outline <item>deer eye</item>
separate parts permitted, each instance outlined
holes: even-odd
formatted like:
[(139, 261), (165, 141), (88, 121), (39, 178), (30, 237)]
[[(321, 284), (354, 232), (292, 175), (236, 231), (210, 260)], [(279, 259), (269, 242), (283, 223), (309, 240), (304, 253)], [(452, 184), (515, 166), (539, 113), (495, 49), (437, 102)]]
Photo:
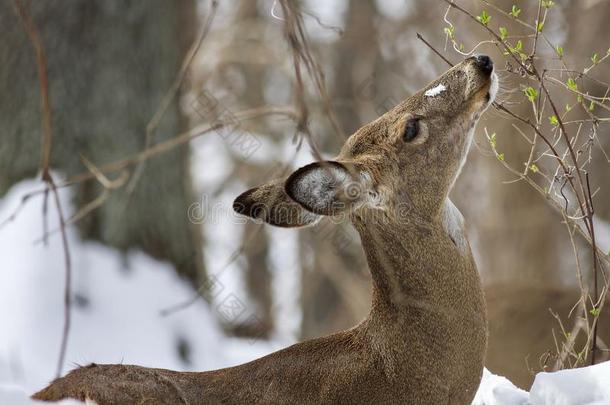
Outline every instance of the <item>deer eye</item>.
[(419, 118), (413, 118), (408, 121), (405, 127), (405, 129), (403, 135), (403, 140), (406, 142), (410, 142), (418, 135), (419, 131), (420, 124), (419, 123)]

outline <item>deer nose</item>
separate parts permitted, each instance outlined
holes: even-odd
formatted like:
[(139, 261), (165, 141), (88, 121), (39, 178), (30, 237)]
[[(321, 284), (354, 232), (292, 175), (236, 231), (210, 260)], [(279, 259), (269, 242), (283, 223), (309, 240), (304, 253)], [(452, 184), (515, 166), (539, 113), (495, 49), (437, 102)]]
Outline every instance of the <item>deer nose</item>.
[(484, 73), (488, 75), (492, 74), (493, 68), (493, 62), (491, 58), (489, 56), (485, 55), (477, 55), (475, 58), (475, 63), (480, 70)]

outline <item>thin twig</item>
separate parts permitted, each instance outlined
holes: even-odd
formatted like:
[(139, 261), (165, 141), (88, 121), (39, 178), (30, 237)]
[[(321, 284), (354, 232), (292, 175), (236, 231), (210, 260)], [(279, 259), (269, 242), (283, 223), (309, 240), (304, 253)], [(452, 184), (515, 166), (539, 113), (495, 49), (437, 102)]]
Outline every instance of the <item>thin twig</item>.
[[(179, 146), (191, 141), (191, 140), (229, 125), (235, 125), (235, 120), (217, 121), (213, 123), (199, 125), (166, 140), (153, 145), (149, 148), (116, 161), (96, 167), (102, 173), (108, 173), (117, 172), (143, 161), (159, 155)], [(292, 108), (284, 107), (264, 106), (237, 112), (232, 116), (239, 121), (247, 120), (267, 115), (284, 115), (296, 120), (296, 114)], [(57, 187), (62, 187), (71, 185), (97, 177), (89, 171), (87, 171), (69, 178)]]
[[(52, 137), (51, 112), (49, 97), (49, 88), (46, 59), (39, 33), (29, 13), (22, 4), (20, 0), (13, 0), (14, 7), (27, 32), (35, 52), (40, 86), (42, 117), (42, 149), (41, 166), (42, 178), (53, 195), (59, 218), (65, 264), (64, 295), (64, 323), (56, 374), (57, 377), (61, 376), (67, 350), (71, 320), (71, 262), (64, 217), (57, 188), (49, 169)], [(43, 219), (45, 226), (44, 231), (46, 235), (46, 205), (48, 192), (46, 190), (43, 208)]]
[[(347, 138), (339, 123), (334, 111), (326, 86), (323, 71), (317, 63), (311, 52), (307, 36), (303, 27), (302, 17), (296, 5), (292, 2), (285, 0), (280, 0), (281, 5), (284, 18), (284, 33), (293, 53), (293, 62), (297, 83), (297, 103), (304, 104), (304, 89), (299, 66), (302, 61), (319, 94), (323, 103), (325, 112), (336, 134), (343, 138)], [(313, 153), (317, 160), (322, 160), (319, 150), (315, 144), (307, 124), (307, 116), (301, 117), (300, 126), (306, 135)], [(305, 112), (307, 111), (301, 105), (300, 109)]]
[(417, 38), (419, 39), (430, 48), (433, 52), (447, 63), (451, 68), (455, 65), (451, 62), (443, 55), (437, 50), (426, 40), (424, 38), (420, 33), (416, 33)]
[[(598, 265), (597, 252), (595, 248), (592, 249), (593, 265), (594, 286), (593, 290), (594, 298), (594, 310), (597, 310), (598, 298), (599, 293), (598, 290)], [(595, 231), (593, 224), (594, 207), (592, 198), (589, 177), (589, 172), (585, 175), (589, 201), (589, 206), (591, 207), (589, 220), (591, 225), (590, 228), (590, 233), (593, 246), (596, 244)], [(596, 360), (597, 334), (598, 333), (597, 322), (594, 322), (592, 334), (593, 334), (591, 350), (591, 364), (595, 364)]]
[[(83, 163), (90, 171), (103, 188), (102, 193), (93, 200), (84, 205), (75, 213), (65, 221), (65, 226), (70, 226), (75, 224), (95, 210), (101, 207), (110, 196), (111, 192), (123, 186), (129, 178), (129, 172), (126, 170), (122, 171), (117, 179), (113, 180), (108, 179), (99, 169), (85, 157), (81, 154), (81, 159)], [(34, 244), (38, 243), (42, 240), (44, 241), (49, 237), (62, 229), (59, 227), (51, 231), (45, 231), (42, 237), (34, 241)]]
[(64, 322), (59, 356), (56, 373), (56, 378), (61, 376), (67, 350), (69, 335), (71, 324), (71, 280), (72, 276), (71, 259), (69, 248), (65, 221), (63, 212), (58, 191), (52, 179), (50, 179), (49, 183), (51, 187), (51, 191), (54, 197), (57, 211), (59, 218), (65, 266), (64, 281)]
[[(147, 149), (101, 166), (96, 167), (97, 173), (92, 172), (91, 170), (75, 175), (56, 185), (58, 189), (72, 186), (92, 179), (99, 178), (99, 173), (111, 173), (118, 172), (136, 164), (143, 160), (149, 159), (171, 150), (196, 138), (214, 131), (228, 125), (235, 125), (235, 121), (231, 120), (229, 121), (218, 121), (211, 124), (204, 124), (196, 126), (183, 133), (171, 137), (164, 141), (154, 145)], [(285, 116), (295, 121), (298, 121), (298, 114), (290, 107), (264, 106), (260, 107), (241, 111), (234, 114), (234, 118), (242, 121), (268, 115), (280, 115)], [(18, 214), (32, 197), (49, 192), (47, 186), (44, 189), (36, 190), (26, 194), (22, 198), (20, 204), (12, 214), (0, 223), (0, 229), (15, 219)]]

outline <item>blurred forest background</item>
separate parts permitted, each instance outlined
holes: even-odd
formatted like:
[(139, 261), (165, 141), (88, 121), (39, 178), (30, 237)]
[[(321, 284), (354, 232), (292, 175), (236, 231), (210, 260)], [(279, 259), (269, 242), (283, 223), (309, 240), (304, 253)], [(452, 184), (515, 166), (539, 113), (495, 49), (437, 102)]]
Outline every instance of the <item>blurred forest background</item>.
[[(366, 316), (369, 306), (369, 275), (357, 234), (347, 225), (323, 221), (312, 229), (278, 230), (231, 216), (231, 202), (239, 193), (313, 160), (311, 142), (328, 158), (338, 152), (346, 136), (389, 109), (446, 70), (447, 65), (415, 36), (420, 33), (454, 63), (463, 58), (447, 44), (444, 18), (448, 4), (439, 0), (305, 0), (293, 3), (300, 8), (310, 60), (296, 58), (285, 25), (284, 3), (270, 0), (139, 2), (70, 0), (66, 1), (24, 1), (38, 30), (46, 58), (53, 134), (49, 167), (64, 180), (89, 172), (81, 157), (100, 166), (129, 157), (197, 126), (228, 120), (234, 123), (135, 164), (131, 164), (107, 174), (116, 187), (105, 187), (93, 178), (71, 184), (74, 209), (85, 214), (74, 223), (83, 239), (98, 241), (126, 253), (137, 248), (170, 265), (215, 309), (229, 294), (252, 316), (223, 316), (223, 311), (214, 311), (226, 334), (242, 338), (302, 340), (350, 327)], [(530, 148), (516, 132), (511, 118), (492, 109), (481, 119), (469, 158), (451, 196), (467, 221), (470, 239), (486, 291), (490, 333), (487, 368), (527, 389), (535, 372), (553, 365), (562, 331), (550, 308), (570, 332), (578, 315), (568, 316), (580, 296), (574, 251), (562, 219), (529, 184), (514, 180), (492, 153), (483, 129), (497, 134), (497, 148), (512, 162), (527, 162)], [(39, 72), (31, 41), (10, 0), (0, 3), (0, 199), (18, 182), (40, 175), (41, 119)], [(595, 51), (605, 53), (610, 44), (605, 28), (610, 15), (610, 0), (556, 1), (543, 30), (565, 49), (565, 64), (582, 69)], [(598, 127), (599, 148), (595, 149), (589, 167), (595, 197), (598, 245), (607, 251), (610, 246), (610, 165), (602, 150), (610, 151), (610, 127)], [(502, 82), (499, 100), (526, 115), (530, 105), (525, 101), (519, 77), (504, 72), (506, 58), (495, 46), (483, 44), (477, 51), (493, 56)], [(452, 10), (449, 15), (467, 49), (488, 37), (482, 28)], [(522, 19), (534, 21), (539, 3), (533, 0), (493, 0), (492, 4), (505, 11), (518, 4)], [(610, 317), (601, 313), (599, 347), (610, 345)], [(512, 34), (524, 29), (519, 23), (495, 14), (490, 24), (505, 26)], [(476, 15), (491, 8), (483, 0), (464, 0), (459, 3)], [(592, 267), (584, 242), (575, 239), (583, 269)], [(591, 73), (600, 81), (610, 82), (608, 64)], [(302, 77), (303, 89), (295, 75), (295, 59)], [(196, 342), (178, 342), (183, 350)], [(540, 49), (551, 58), (554, 49)], [(609, 358), (602, 349), (598, 361)], [(306, 109), (307, 121), (297, 118)], [(184, 296), (184, 307), (192, 298)]]

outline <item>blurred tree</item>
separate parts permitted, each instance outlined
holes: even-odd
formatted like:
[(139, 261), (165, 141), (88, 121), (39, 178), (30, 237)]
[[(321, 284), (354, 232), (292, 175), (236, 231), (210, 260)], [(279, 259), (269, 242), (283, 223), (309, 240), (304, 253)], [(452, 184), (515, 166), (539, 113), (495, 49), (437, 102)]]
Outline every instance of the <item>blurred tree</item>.
[[(231, 83), (236, 75), (243, 80), (243, 85), (231, 89), (237, 105), (243, 109), (259, 107), (265, 103), (264, 96), (265, 74), (268, 67), (256, 59), (231, 59), (232, 54), (239, 53), (239, 49), (247, 48), (249, 43), (259, 41), (264, 35), (264, 16), (260, 15), (257, 1), (241, 0), (238, 4), (232, 31), (233, 39), (226, 50), (229, 57), (216, 68), (223, 77), (221, 85), (231, 88)], [(258, 224), (248, 220), (242, 235), (244, 279), (248, 296), (253, 308), (256, 319), (247, 319), (242, 322), (232, 326), (231, 331), (237, 336), (268, 337), (273, 330), (274, 323), (272, 311), (273, 300), (272, 293), (272, 277), (268, 260), (269, 250), (269, 241), (266, 231)], [(254, 186), (271, 179), (261, 177), (269, 174), (273, 162), (268, 161), (260, 163), (251, 161), (237, 154), (231, 154), (235, 166), (240, 168), (249, 185)], [(253, 120), (242, 124), (246, 130), (258, 134), (269, 134), (268, 128), (263, 120)], [(223, 75), (223, 72), (230, 72), (230, 75)]]
[[(580, 2), (569, 2), (565, 11), (566, 15), (565, 19), (571, 23), (566, 25), (566, 33), (565, 56), (569, 65), (583, 67), (590, 65), (593, 54), (597, 53), (601, 59), (610, 48), (606, 35), (600, 32), (600, 27), (605, 27), (605, 23), (610, 15), (610, 2), (589, 0)], [(610, 177), (610, 128), (606, 125), (601, 125), (598, 130), (598, 136), (594, 143), (601, 148), (594, 148), (595, 152), (592, 157), (592, 165), (591, 172), (594, 174), (591, 179), (593, 189), (600, 188), (594, 201), (596, 216), (606, 222), (606, 226), (610, 226), (610, 204), (602, 202), (610, 201)], [(606, 65), (599, 65), (588, 74), (601, 82), (610, 83), (610, 70)], [(595, 81), (587, 81), (586, 85), (591, 94), (603, 96), (607, 86)]]
[[(118, 0), (103, 1), (71, 0), (63, 2), (27, 2), (34, 22), (39, 30), (47, 60), (53, 133), (50, 167), (69, 177), (87, 171), (80, 159), (81, 154), (95, 164), (109, 163), (144, 149), (146, 127), (178, 72), (185, 54), (194, 37), (196, 11), (194, 1), (167, 2), (159, 0), (143, 3), (128, 3)], [(102, 206), (79, 222), (81, 237), (97, 240), (125, 251), (131, 248), (139, 248), (157, 258), (171, 262), (179, 273), (195, 283), (205, 279), (200, 228), (189, 221), (186, 210), (193, 199), (189, 170), (189, 147), (183, 146), (150, 160), (130, 198), (124, 189), (114, 192)], [(37, 67), (31, 43), (13, 8), (11, 0), (0, 2), (0, 24), (3, 28), (0, 47), (0, 120), (4, 124), (0, 148), (0, 196), (18, 181), (35, 176), (39, 169), (41, 113)], [(178, 100), (173, 100), (156, 133), (155, 142), (170, 138), (184, 129), (186, 123), (179, 109)], [(79, 209), (100, 195), (101, 187), (92, 180), (75, 186), (75, 207)]]
[[(369, 295), (369, 284), (368, 269), (359, 245), (359, 237), (350, 230), (348, 224), (335, 224), (323, 220), (319, 225), (304, 232), (300, 239), (301, 243), (302, 290), (301, 297), (302, 309), (301, 338), (310, 338), (348, 328), (363, 319), (368, 311)], [(356, 2), (348, 2), (345, 14), (345, 28), (342, 34), (332, 45), (331, 60), (334, 80), (329, 84), (332, 91), (331, 97), (339, 123), (345, 133), (349, 136), (365, 122), (359, 111), (363, 98), (360, 93), (369, 91), (378, 85), (379, 72), (375, 68), (384, 62), (379, 55), (376, 29), (374, 24), (378, 15), (374, 0), (365, 0)], [(331, 155), (338, 153), (345, 140), (327, 124), (320, 139), (322, 149)]]

